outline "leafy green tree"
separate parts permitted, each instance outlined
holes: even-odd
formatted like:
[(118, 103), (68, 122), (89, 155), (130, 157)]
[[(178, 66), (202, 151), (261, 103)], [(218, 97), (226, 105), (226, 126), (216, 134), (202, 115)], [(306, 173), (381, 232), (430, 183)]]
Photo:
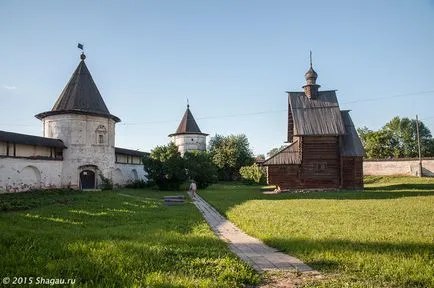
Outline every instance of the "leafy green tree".
[[(390, 121), (381, 129), (377, 131), (372, 131), (366, 127), (360, 128), (357, 130), (368, 158), (377, 158), (377, 159), (394, 157), (399, 158), (410, 158), (418, 156), (417, 133), (416, 127), (417, 123), (415, 119), (395, 117)], [(428, 128), (419, 120), (419, 130), (421, 145), (421, 154), (425, 157), (430, 157), (434, 156), (434, 141)]]
[(148, 174), (148, 177), (153, 180), (160, 190), (179, 190), (180, 185), (186, 180), (185, 164), (183, 159), (178, 151), (178, 147), (172, 142), (164, 146), (158, 146), (152, 150), (150, 155), (145, 155), (143, 161), (145, 170)]
[(185, 166), (187, 170), (187, 174), (190, 179), (196, 181), (198, 188), (202, 189), (206, 188), (211, 184), (217, 182), (217, 168), (213, 162), (209, 153), (202, 151), (195, 151), (193, 152), (186, 152), (184, 155)]
[[(383, 130), (389, 131), (391, 133), (392, 137), (396, 143), (396, 151), (398, 151), (396, 157), (402, 157), (409, 158), (418, 156), (417, 129), (417, 121), (414, 119), (395, 117), (383, 127)], [(429, 129), (425, 126), (423, 122), (419, 121), (419, 134), (421, 145), (421, 154), (424, 156), (432, 156), (432, 149), (433, 141), (431, 133)]]
[(218, 134), (210, 139), (209, 148), (213, 163), (218, 167), (218, 176), (220, 180), (230, 180), (239, 179), (239, 169), (243, 166), (247, 166), (254, 163), (254, 157), (252, 152), (249, 147), (249, 143), (247, 138), (244, 134), (224, 136)]
[(266, 177), (264, 169), (255, 163), (250, 166), (245, 166), (241, 167), (239, 172), (244, 182), (248, 184), (251, 184), (255, 183), (260, 184), (265, 184), (266, 182)]
[(364, 134), (360, 133), (362, 142), (364, 146), (367, 158), (381, 159), (394, 157), (398, 152), (396, 149), (396, 145), (397, 145), (390, 132), (384, 130), (374, 131), (364, 131)]

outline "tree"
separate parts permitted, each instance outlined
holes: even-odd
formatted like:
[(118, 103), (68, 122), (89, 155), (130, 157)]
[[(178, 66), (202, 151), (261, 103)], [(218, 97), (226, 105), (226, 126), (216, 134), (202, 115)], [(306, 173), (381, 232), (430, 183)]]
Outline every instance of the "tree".
[(211, 155), (213, 163), (217, 166), (219, 179), (224, 180), (228, 180), (239, 179), (239, 169), (243, 166), (248, 166), (254, 163), (254, 157), (252, 152), (249, 147), (249, 143), (247, 138), (244, 134), (236, 135), (224, 136), (216, 134), (215, 136), (210, 139), (209, 146), (210, 155)]
[[(359, 135), (368, 158), (377, 158), (377, 159), (394, 157), (399, 158), (406, 158), (417, 157), (418, 155), (416, 120), (414, 119), (395, 117), (390, 121), (381, 129), (377, 131), (373, 131), (365, 127), (357, 129)], [(419, 122), (419, 130), (421, 145), (421, 152), (422, 156), (429, 157), (434, 156), (434, 141), (428, 128), (421, 122)]]
[(283, 145), (278, 148), (274, 148), (270, 150), (267, 154), (268, 159), (269, 158), (273, 156), (282, 150), (287, 147), (287, 145)]
[(360, 137), (364, 147), (368, 159), (369, 158), (381, 159), (384, 158), (390, 158), (395, 156), (397, 152), (396, 149), (396, 144), (390, 132), (382, 130), (377, 131), (373, 131), (369, 130), (363, 132), (359, 130)]
[(158, 187), (162, 190), (179, 190), (180, 185), (186, 180), (186, 177), (184, 161), (181, 155), (178, 151), (178, 147), (172, 142), (165, 146), (158, 146), (152, 150), (150, 155), (145, 155), (143, 161), (145, 170), (148, 174), (148, 177), (153, 180)]
[(202, 189), (206, 188), (211, 184), (217, 182), (217, 168), (213, 162), (209, 153), (202, 151), (196, 151), (192, 152), (186, 152), (184, 155), (185, 166), (187, 170), (187, 175), (191, 180), (195, 180), (198, 186), (198, 188)]
[[(409, 158), (418, 156), (417, 129), (417, 121), (414, 119), (394, 117), (394, 118), (383, 127), (383, 130), (389, 131), (397, 144), (396, 143), (397, 147), (396, 151), (399, 151), (398, 155), (394, 155), (397, 157), (404, 157)], [(424, 156), (432, 156), (432, 143), (433, 139), (430, 130), (422, 123), (424, 122), (419, 121), (419, 134), (421, 145), (421, 154)]]

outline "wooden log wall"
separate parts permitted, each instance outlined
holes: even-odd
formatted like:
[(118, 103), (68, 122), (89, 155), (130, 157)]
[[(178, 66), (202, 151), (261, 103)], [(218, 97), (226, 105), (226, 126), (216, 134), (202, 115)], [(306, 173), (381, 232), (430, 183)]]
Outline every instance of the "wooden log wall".
[(307, 188), (340, 188), (340, 167), (339, 144), (338, 137), (330, 136), (304, 136), (302, 143), (302, 162), (300, 174), (301, 183)]
[(269, 184), (278, 186), (282, 189), (297, 189), (301, 188), (299, 176), (300, 165), (273, 165), (267, 167), (267, 179)]
[(363, 189), (363, 157), (343, 157), (342, 161), (343, 165), (343, 188), (356, 189)]
[(294, 126), (293, 116), (292, 113), (291, 106), (292, 105), (288, 104), (288, 129), (287, 140), (289, 143), (293, 142)]

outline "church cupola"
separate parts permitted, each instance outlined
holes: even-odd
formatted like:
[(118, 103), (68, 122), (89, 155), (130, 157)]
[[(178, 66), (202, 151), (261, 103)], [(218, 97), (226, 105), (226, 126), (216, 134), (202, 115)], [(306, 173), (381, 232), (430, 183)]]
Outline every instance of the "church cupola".
[(318, 75), (314, 70), (312, 66), (312, 52), (310, 52), (310, 69), (305, 73), (306, 85), (303, 86), (305, 94), (308, 98), (312, 99), (316, 99), (318, 95), (318, 90), (320, 86), (321, 85), (316, 84), (316, 80), (318, 76)]

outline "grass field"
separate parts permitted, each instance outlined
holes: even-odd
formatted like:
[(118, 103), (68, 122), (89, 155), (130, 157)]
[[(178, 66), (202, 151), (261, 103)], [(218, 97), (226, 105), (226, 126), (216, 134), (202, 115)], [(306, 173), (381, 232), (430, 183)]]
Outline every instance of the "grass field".
[(366, 177), (364, 192), (316, 192), (292, 194), (265, 195), (260, 192), (258, 186), (230, 185), (216, 185), (198, 193), (247, 233), (261, 239), (266, 243), (302, 260), (324, 274), (326, 279), (320, 283), (306, 285), (329, 287), (434, 287), (434, 179), (403, 177)]
[(74, 287), (239, 287), (259, 283), (260, 277), (248, 266), (236, 258), (228, 249), (225, 243), (215, 237), (195, 207), (189, 202), (181, 206), (164, 206), (161, 197), (165, 195), (175, 195), (180, 193), (165, 193), (148, 190), (121, 190), (96, 192), (46, 191), (0, 195), (0, 280), (7, 276), (13, 281), (15, 277), (33, 277), (33, 284), (39, 276), (48, 279), (60, 278), (76, 280)]

